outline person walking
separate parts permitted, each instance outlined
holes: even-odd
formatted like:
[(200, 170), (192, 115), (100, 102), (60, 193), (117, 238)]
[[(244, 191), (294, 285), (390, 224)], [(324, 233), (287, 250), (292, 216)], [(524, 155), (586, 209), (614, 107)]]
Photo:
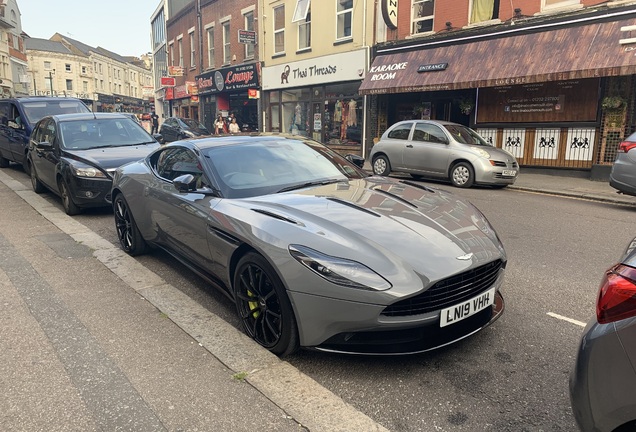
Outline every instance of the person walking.
[(151, 115), (151, 121), (152, 125), (151, 130), (151, 134), (159, 133), (158, 132), (159, 122), (158, 123), (159, 117), (154, 110)]

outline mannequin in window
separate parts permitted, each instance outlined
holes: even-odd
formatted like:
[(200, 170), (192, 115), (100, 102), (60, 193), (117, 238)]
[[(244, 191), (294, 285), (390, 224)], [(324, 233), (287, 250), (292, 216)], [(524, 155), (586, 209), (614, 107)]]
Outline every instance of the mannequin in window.
[(349, 116), (349, 104), (345, 102), (342, 105), (342, 121), (340, 131), (340, 136), (341, 140), (346, 140), (347, 138), (347, 128)]
[(348, 126), (357, 126), (357, 113), (356, 115), (357, 102), (353, 99), (351, 99), (348, 104), (348, 123), (347, 121)]
[(299, 126), (302, 122), (302, 108), (300, 104), (298, 102), (295, 107), (295, 110), (294, 123)]
[(341, 101), (337, 100), (335, 104), (334, 113), (334, 122), (338, 123), (343, 121), (342, 120), (342, 115), (343, 105)]

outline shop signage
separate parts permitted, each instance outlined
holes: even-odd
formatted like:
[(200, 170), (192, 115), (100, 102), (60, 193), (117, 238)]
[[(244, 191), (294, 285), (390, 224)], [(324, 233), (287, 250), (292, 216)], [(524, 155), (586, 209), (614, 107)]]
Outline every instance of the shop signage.
[(254, 63), (239, 66), (226, 68), (200, 75), (196, 77), (196, 84), (198, 88), (198, 93), (203, 94), (216, 93), (226, 91), (244, 90), (260, 86), (260, 63)]
[(259, 99), (260, 97), (260, 91), (256, 89), (248, 89), (248, 98), (251, 99)]
[(385, 23), (390, 29), (397, 29), (397, 18), (398, 4), (398, 0), (382, 0), (381, 6), (382, 16)]
[(184, 83), (184, 85), (181, 85), (174, 87), (174, 93), (173, 91), (174, 99), (179, 99), (188, 97), (187, 87)]
[(345, 81), (362, 80), (365, 76), (367, 60), (366, 55), (366, 50), (362, 49), (354, 51), (324, 56), (306, 60), (267, 67), (263, 67), (263, 89), (268, 90), (336, 82)]
[(433, 64), (421, 65), (419, 66), (417, 72), (420, 73), (424, 72), (441, 71), (447, 69), (448, 65), (448, 63), (435, 63), (437, 64)]
[(165, 100), (170, 100), (174, 99), (174, 88), (170, 87), (165, 89)]
[(255, 31), (243, 30), (239, 29), (238, 32), (238, 41), (239, 43), (248, 44), (255, 44), (256, 42), (256, 33)]
[(174, 77), (161, 77), (160, 79), (160, 83), (162, 87), (173, 87), (176, 85), (176, 81)]
[(168, 75), (171, 76), (183, 76), (184, 74), (184, 68), (180, 66), (168, 66), (167, 71), (168, 69)]
[(198, 95), (193, 95), (192, 97), (191, 95), (190, 101), (194, 103), (198, 103), (199, 102), (199, 98)]

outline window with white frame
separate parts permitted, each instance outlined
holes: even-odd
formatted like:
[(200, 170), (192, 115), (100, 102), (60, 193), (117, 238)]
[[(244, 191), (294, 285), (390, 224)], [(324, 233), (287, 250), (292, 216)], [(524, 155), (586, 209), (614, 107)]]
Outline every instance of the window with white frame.
[(69, 79), (67, 79), (66, 82), (66, 90), (68, 91), (72, 91), (73, 89), (73, 81)]
[(411, 33), (414, 34), (424, 33), (433, 31), (434, 5), (434, 0), (412, 0), (412, 29)]
[(49, 61), (44, 61), (44, 69), (47, 70), (51, 70), (51, 62)]
[(284, 5), (275, 7), (273, 10), (274, 18), (274, 54), (281, 54), (285, 52), (285, 9)]
[(470, 22), (472, 24), (493, 20), (499, 18), (499, 12), (500, 0), (472, 0)]
[(71, 72), (72, 70), (71, 64), (65, 64), (65, 71), (67, 72)]
[(179, 39), (178, 42), (178, 49), (179, 61), (178, 66), (183, 67), (184, 63), (183, 62), (183, 46), (182, 39)]
[(207, 29), (207, 33), (208, 65), (209, 68), (214, 68), (215, 66), (214, 51), (215, 53), (214, 46), (214, 27), (211, 27)]
[(87, 81), (83, 81), (82, 84), (82, 90), (84, 93), (88, 92), (88, 83)]
[[(248, 31), (254, 31), (254, 13), (255, 12), (251, 11), (244, 14), (244, 29)], [(254, 44), (247, 43), (245, 46), (245, 58), (250, 59), (254, 57)]]
[(223, 64), (227, 64), (231, 63), (231, 44), (230, 25), (230, 21), (227, 21), (222, 24), (223, 44)]
[(189, 33), (190, 49), (190, 67), (195, 69), (196, 65), (196, 55), (194, 32)]
[(337, 4), (336, 15), (337, 27), (337, 31), (336, 38), (341, 39), (352, 38), (352, 24), (353, 4), (353, 0), (336, 0)]
[(81, 66), (81, 72), (82, 74), (86, 74), (88, 73), (88, 69), (87, 66)]
[(297, 0), (296, 6), (292, 20), (292, 23), (297, 23), (298, 27), (298, 50), (303, 50), (311, 47), (311, 23), (310, 4), (310, 0)]
[(304, 20), (299, 22), (298, 23), (298, 49), (303, 50), (311, 48), (311, 13), (312, 12), (308, 11)]

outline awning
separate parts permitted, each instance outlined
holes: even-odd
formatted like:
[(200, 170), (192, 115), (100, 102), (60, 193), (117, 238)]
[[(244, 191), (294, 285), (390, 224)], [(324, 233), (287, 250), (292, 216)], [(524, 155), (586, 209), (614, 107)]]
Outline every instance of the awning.
[(542, 32), (516, 35), (416, 50), (380, 54), (376, 57), (359, 90), (360, 94), (378, 94), (460, 89), (524, 84), (540, 82), (636, 74), (636, 44), (620, 45), (619, 40), (626, 37), (626, 32), (621, 32), (621, 27), (636, 25), (636, 17), (612, 22), (596, 22), (591, 24), (557, 28)]

